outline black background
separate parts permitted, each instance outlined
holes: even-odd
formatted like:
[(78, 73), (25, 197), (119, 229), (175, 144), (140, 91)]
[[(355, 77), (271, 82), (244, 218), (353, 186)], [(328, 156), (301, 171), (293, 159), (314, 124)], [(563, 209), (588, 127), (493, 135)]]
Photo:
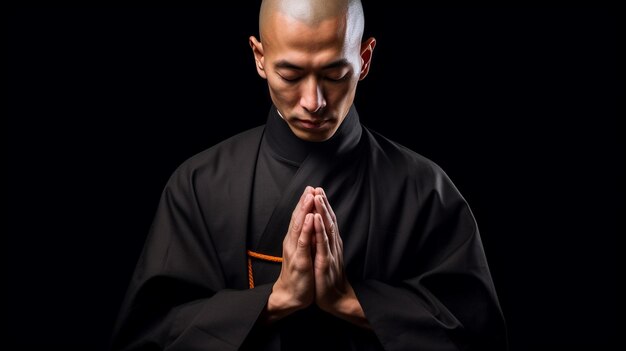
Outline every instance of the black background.
[[(610, 9), (399, 8), (366, 2), (366, 33), (378, 39), (370, 75), (359, 86), (356, 102), (363, 123), (441, 164), (467, 199), (475, 213), (508, 325), (512, 350), (536, 349), (542, 345), (562, 348), (587, 346), (596, 349), (617, 341), (617, 234), (623, 232), (624, 133), (618, 129), (617, 99), (624, 91), (618, 76), (616, 13)], [(266, 84), (256, 73), (247, 37), (257, 33), (257, 2), (246, 7), (121, 9), (13, 9), (8, 12), (6, 82), (8, 106), (2, 124), (4, 158), (3, 219), (3, 343), (24, 348), (37, 346), (68, 350), (103, 350), (164, 185), (172, 170), (188, 157), (239, 131), (264, 123), (269, 104)]]

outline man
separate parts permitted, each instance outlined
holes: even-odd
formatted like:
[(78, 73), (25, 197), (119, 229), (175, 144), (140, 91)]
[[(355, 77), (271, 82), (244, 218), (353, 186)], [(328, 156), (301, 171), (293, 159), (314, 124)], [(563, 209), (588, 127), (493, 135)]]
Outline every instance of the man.
[(162, 198), (123, 306), (113, 342), (113, 349), (222, 350), (506, 350), (505, 326), (471, 209), (441, 169), (429, 160), (361, 126), (353, 101), (358, 81), (367, 76), (376, 42), (374, 38), (362, 40), (364, 21), (360, 1), (265, 0), (260, 10), (260, 39), (249, 38), (259, 76), (267, 80), (273, 104), (266, 125), (241, 133), (189, 159), (175, 171), (163, 192)]

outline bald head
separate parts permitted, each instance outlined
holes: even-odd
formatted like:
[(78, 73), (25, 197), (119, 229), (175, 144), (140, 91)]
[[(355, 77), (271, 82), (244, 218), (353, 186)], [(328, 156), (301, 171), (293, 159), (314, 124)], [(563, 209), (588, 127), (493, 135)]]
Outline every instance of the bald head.
[(263, 0), (260, 11), (259, 22), (259, 29), (261, 40), (267, 32), (267, 28), (270, 24), (273, 17), (279, 14), (305, 24), (311, 27), (315, 27), (325, 20), (341, 17), (345, 17), (346, 29), (345, 27), (346, 41), (359, 43), (362, 38), (364, 26), (364, 18), (362, 5), (360, 0)]
[(260, 12), (260, 40), (253, 36), (249, 37), (249, 43), (253, 51), (257, 73), (267, 81), (272, 102), (292, 131), (298, 138), (309, 141), (322, 142), (332, 137), (344, 120), (353, 104), (358, 83), (367, 76), (376, 41), (373, 37), (363, 41), (364, 17), (360, 0), (263, 0)]

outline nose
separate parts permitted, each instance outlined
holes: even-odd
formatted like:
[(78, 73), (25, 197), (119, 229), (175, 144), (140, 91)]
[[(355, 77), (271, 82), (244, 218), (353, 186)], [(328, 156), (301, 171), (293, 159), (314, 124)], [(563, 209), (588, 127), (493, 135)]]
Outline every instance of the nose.
[(324, 97), (323, 91), (317, 79), (313, 78), (309, 78), (302, 87), (302, 92), (300, 100), (300, 105), (306, 110), (310, 113), (316, 113), (322, 110), (326, 105), (326, 101)]

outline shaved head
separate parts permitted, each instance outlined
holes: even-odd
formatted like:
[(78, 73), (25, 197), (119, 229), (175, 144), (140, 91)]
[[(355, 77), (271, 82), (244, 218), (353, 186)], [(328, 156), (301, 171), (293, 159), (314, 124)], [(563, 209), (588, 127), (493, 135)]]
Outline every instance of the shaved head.
[(260, 40), (253, 36), (248, 39), (254, 55), (256, 68), (259, 75), (267, 80), (270, 96), (278, 112), (296, 136), (306, 141), (324, 141), (329, 139), (337, 130), (347, 115), (354, 101), (357, 84), (368, 74), (373, 50), (376, 44), (374, 37), (363, 41), (364, 17), (361, 0), (263, 0), (260, 11), (259, 22)]
[(261, 42), (267, 33), (267, 28), (271, 22), (271, 18), (279, 14), (310, 26), (314, 27), (326, 20), (339, 17), (345, 17), (345, 26), (346, 42), (351, 43), (360, 43), (363, 34), (364, 24), (364, 18), (362, 5), (360, 0), (263, 0), (261, 6), (259, 20), (259, 30)]

